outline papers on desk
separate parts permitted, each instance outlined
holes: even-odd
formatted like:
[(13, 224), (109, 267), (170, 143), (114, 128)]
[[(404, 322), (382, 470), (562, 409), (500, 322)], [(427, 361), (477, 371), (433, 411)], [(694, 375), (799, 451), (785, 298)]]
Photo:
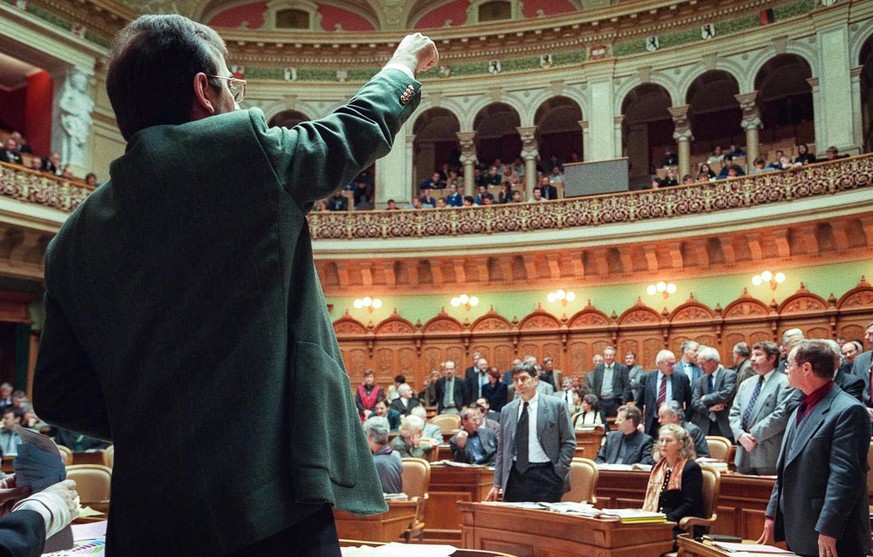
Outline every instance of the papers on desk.
[(458, 550), (457, 548), (447, 545), (441, 545), (419, 544), (411, 545), (393, 542), (387, 544), (375, 547), (370, 546), (350, 547), (341, 548), (342, 556), (347, 557), (448, 557)]
[(462, 468), (485, 468), (488, 466), (481, 464), (473, 464), (457, 462), (450, 460), (445, 459), (437, 462), (437, 463), (453, 467)]
[(14, 468), (17, 487), (30, 486), (33, 492), (37, 492), (66, 478), (66, 470), (57, 445), (48, 437), (25, 428), (18, 425), (15, 430), (22, 442), (18, 446), (18, 453), (14, 461)]
[(618, 464), (598, 463), (597, 468), (601, 470), (626, 471), (651, 471), (652, 465), (638, 463), (630, 465), (628, 464)]
[(737, 557), (765, 556), (791, 556), (795, 555), (793, 552), (769, 545), (725, 542), (714, 542), (713, 545), (718, 548), (728, 552)]
[(508, 507), (536, 510), (544, 510), (605, 520), (619, 521), (624, 524), (666, 523), (666, 517), (665, 513), (650, 512), (639, 509), (598, 509), (585, 502), (577, 503), (571, 502), (548, 503), (544, 502), (489, 502), (484, 504)]
[(661, 523), (666, 522), (666, 516), (664, 513), (645, 511), (641, 509), (602, 509), (599, 514), (608, 517), (618, 517), (623, 524), (632, 524)]

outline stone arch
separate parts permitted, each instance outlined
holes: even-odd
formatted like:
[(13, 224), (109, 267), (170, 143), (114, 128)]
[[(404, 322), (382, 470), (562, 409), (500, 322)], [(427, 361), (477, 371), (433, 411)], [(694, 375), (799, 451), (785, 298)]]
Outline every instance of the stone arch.
[(692, 156), (696, 156), (705, 160), (714, 147), (727, 148), (730, 143), (741, 145), (745, 143), (744, 132), (741, 126), (742, 114), (739, 103), (735, 97), (740, 91), (739, 83), (733, 75), (723, 70), (707, 70), (697, 75), (687, 88), (685, 102), (689, 107), (688, 115), (694, 138), (692, 145)]
[(849, 58), (850, 64), (854, 64), (863, 65), (862, 52), (866, 43), (868, 43), (873, 37), (873, 19), (860, 22), (857, 30), (852, 33), (849, 39)]
[(578, 122), (584, 119), (581, 107), (575, 100), (565, 96), (554, 96), (541, 103), (535, 113), (533, 121), (538, 133), (538, 150), (542, 159), (548, 158), (554, 152), (562, 162), (572, 161), (571, 153), (576, 152), (580, 161), (583, 153), (582, 131)]
[(628, 92), (623, 99), (620, 112), (623, 116), (622, 129), (622, 141), (625, 153), (629, 160), (631, 183), (646, 182), (656, 165), (660, 166), (660, 156), (666, 146), (672, 147), (674, 143), (672, 136), (674, 129), (672, 118), (667, 108), (674, 105), (668, 89), (658, 84), (649, 82), (639, 84)]
[(789, 53), (775, 55), (768, 59), (755, 74), (755, 90), (759, 92), (756, 100), (763, 124), (761, 139), (763, 144), (778, 145), (785, 147), (793, 147), (790, 142), (815, 144), (815, 124), (812, 88), (806, 80), (813, 76), (812, 65), (800, 55)]
[(428, 179), (432, 173), (440, 169), (443, 163), (447, 163), (451, 166), (456, 167), (460, 164), (458, 159), (459, 155), (457, 133), (460, 129), (460, 121), (452, 111), (441, 107), (432, 107), (419, 114), (412, 127), (415, 138), (413, 144), (413, 163), (416, 174), (413, 178), (416, 184)]
[(873, 24), (871, 24), (871, 28), (866, 40), (859, 47), (857, 58), (851, 60), (857, 60), (861, 68), (861, 73), (859, 77), (859, 81), (860, 97), (859, 102), (861, 110), (861, 137), (865, 140), (865, 144), (861, 146), (863, 152), (869, 152), (873, 143), (871, 136), (870, 130), (873, 125)]
[(521, 152), (521, 141), (517, 129), (521, 124), (519, 111), (512, 106), (504, 102), (493, 102), (482, 108), (477, 114), (473, 123), (473, 128), (476, 133), (475, 139), (477, 156), (480, 161), (487, 164), (497, 158), (507, 161), (513, 161)]

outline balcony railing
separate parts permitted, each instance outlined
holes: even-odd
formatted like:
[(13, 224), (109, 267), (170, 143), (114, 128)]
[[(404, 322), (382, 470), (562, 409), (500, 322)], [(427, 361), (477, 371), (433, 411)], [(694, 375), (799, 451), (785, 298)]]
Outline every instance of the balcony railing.
[(11, 198), (24, 202), (43, 206), (68, 212), (73, 211), (93, 190), (82, 182), (57, 177), (53, 175), (28, 169), (18, 166), (0, 163), (0, 196)]

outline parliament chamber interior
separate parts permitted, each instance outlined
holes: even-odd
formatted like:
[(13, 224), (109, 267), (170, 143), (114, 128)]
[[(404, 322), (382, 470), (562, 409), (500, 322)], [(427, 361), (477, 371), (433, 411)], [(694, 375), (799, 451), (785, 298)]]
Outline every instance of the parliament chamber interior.
[[(473, 376), (481, 358), (511, 387), (513, 369), (523, 360), (569, 379), (567, 406), (575, 419), (592, 392), (590, 376), (610, 350), (619, 364), (631, 353), (643, 372), (657, 370), (661, 351), (671, 350), (680, 368), (689, 343), (717, 350), (723, 369), (739, 368), (752, 346), (785, 344), (786, 336), (837, 341), (848, 367), (873, 347), (873, 154), (873, 3), (859, 0), (409, 0), (78, 0), (0, 0), (0, 343), (0, 377), (28, 407), (44, 312), (44, 258), (47, 246), (68, 217), (109, 175), (111, 162), (126, 150), (104, 87), (112, 36), (140, 14), (175, 12), (215, 28), (228, 45), (228, 69), (247, 85), (242, 108), (260, 108), (271, 126), (291, 126), (328, 115), (378, 72), (406, 33), (418, 31), (432, 38), (440, 52), (439, 65), (420, 75), (422, 100), (385, 155), (307, 215), (314, 262), (354, 394), (368, 372), (390, 404), (404, 383), (427, 410), (424, 423), (440, 425), (436, 446), (420, 459), (404, 459), (405, 500), (390, 501), (387, 514), (368, 517), (335, 513), (342, 542), (449, 543), (461, 549), (454, 555), (662, 555), (722, 555), (721, 549), (689, 539), (675, 548), (669, 527), (619, 521), (481, 504), (494, 480), (492, 468), (451, 462), (462, 420), (442, 417), (433, 390), (453, 361), (459, 383)], [(703, 467), (716, 473), (704, 478), (710, 532), (756, 541), (761, 532), (775, 477), (736, 472), (737, 440), (723, 430)], [(601, 428), (577, 427), (573, 477), (583, 478), (565, 501), (586, 501), (603, 510), (643, 506), (649, 470), (593, 465), (615, 423), (614, 413)], [(85, 448), (81, 439), (72, 441), (70, 465), (113, 465), (104, 443)], [(476, 403), (481, 393), (466, 383), (456, 409)], [(34, 415), (24, 415), (39, 431), (54, 433)], [(108, 492), (94, 496), (95, 509), (105, 510)], [(15, 458), (4, 454), (4, 471)]]

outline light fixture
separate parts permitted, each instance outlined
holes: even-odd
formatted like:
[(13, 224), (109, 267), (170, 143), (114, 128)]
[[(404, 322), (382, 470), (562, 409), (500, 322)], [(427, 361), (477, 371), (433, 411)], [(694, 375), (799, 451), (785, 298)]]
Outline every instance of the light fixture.
[(378, 298), (371, 298), (370, 296), (366, 296), (361, 299), (356, 299), (353, 304), (356, 309), (366, 309), (369, 313), (373, 313), (373, 311), (382, 307), (382, 300)]
[(659, 281), (658, 283), (649, 285), (646, 290), (649, 295), (660, 295), (664, 300), (668, 299), (670, 295), (675, 293), (677, 289), (676, 285), (672, 283), (667, 283), (664, 281)]
[(550, 292), (547, 297), (548, 301), (551, 303), (560, 302), (562, 307), (566, 307), (568, 303), (570, 303), (574, 301), (576, 297), (575, 293), (571, 291), (565, 291), (564, 289), (560, 289), (554, 292)]
[(452, 298), (450, 302), (453, 307), (464, 307), (468, 311), (469, 311), (480, 303), (478, 297), (465, 294), (460, 295)]
[(771, 290), (776, 290), (779, 284), (783, 283), (786, 279), (784, 273), (780, 272), (772, 273), (769, 269), (760, 274), (752, 277), (752, 282), (756, 287), (764, 283), (769, 283)]

